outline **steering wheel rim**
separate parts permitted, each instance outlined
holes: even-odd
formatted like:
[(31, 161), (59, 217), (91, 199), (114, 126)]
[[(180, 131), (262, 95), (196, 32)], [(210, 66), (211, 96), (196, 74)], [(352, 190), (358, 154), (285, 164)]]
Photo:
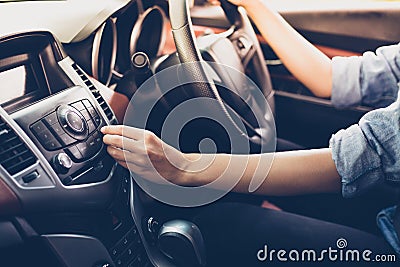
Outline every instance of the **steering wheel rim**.
[[(169, 0), (169, 6), (170, 18), (173, 36), (177, 51), (178, 56), (181, 63), (189, 63), (204, 62), (197, 43), (193, 28), (188, 1), (184, 0)], [(263, 91), (266, 98), (273, 102), (273, 92), (268, 70), (263, 62), (264, 58), (261, 51), (260, 45), (257, 40), (254, 30), (244, 10), (239, 10), (239, 8), (225, 0), (221, 0), (221, 5), (229, 21), (232, 25), (231, 30), (233, 34), (240, 30), (250, 31), (253, 42), (257, 45), (256, 52), (259, 60), (258, 65), (264, 75), (262, 83), (266, 89)], [(260, 128), (264, 127), (268, 130), (258, 131), (254, 128), (255, 136), (250, 136), (242, 130), (230, 116), (216, 87), (212, 82), (206, 82), (204, 83), (195, 83), (192, 85), (191, 96), (196, 97), (208, 97), (216, 99), (220, 104), (221, 109), (229, 120), (242, 135), (252, 142), (259, 144), (266, 141), (272, 141), (268, 138), (275, 135), (275, 127), (269, 127), (271, 120), (260, 126)], [(210, 81), (201, 64), (192, 64), (190, 72), (184, 73), (190, 76), (195, 81)], [(269, 107), (263, 110), (269, 109), (273, 104), (269, 103)]]

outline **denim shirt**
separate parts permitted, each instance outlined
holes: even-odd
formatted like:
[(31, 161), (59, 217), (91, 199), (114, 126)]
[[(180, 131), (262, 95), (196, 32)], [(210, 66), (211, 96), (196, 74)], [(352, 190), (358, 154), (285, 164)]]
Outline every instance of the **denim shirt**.
[[(400, 96), (399, 92), (400, 70), (400, 44), (379, 48), (376, 53), (368, 52), (359, 57), (337, 57), (333, 59), (332, 64), (333, 83), (332, 92), (332, 103), (337, 107), (347, 107), (361, 104), (380, 108), (370, 112), (363, 116), (359, 123), (337, 133), (330, 139), (330, 145), (336, 167), (342, 179), (342, 193), (344, 197), (353, 197), (381, 183), (391, 182), (400, 185)], [(395, 207), (390, 207), (380, 212), (377, 217), (377, 223), (386, 239), (391, 245), (397, 254), (400, 255), (400, 239), (395, 230), (393, 223)]]

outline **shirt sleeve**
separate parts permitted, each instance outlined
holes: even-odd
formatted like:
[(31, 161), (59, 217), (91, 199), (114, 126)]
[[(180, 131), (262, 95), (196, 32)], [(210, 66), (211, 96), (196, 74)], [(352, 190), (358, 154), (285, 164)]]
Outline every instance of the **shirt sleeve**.
[(375, 52), (365, 52), (362, 56), (344, 57), (334, 57), (332, 60), (332, 96), (331, 98), (333, 105), (340, 108), (354, 106), (363, 104), (363, 105), (375, 107), (386, 107), (395, 101), (399, 87), (398, 86), (400, 79), (400, 44), (378, 48)]
[(361, 119), (358, 125), (354, 125), (345, 130), (341, 130), (332, 137), (330, 141), (334, 161), (337, 169), (342, 179), (342, 192), (344, 197), (351, 197), (358, 194), (379, 183), (387, 181), (395, 182), (400, 184), (400, 100), (398, 97), (396, 101), (388, 107), (375, 110), (368, 113)]

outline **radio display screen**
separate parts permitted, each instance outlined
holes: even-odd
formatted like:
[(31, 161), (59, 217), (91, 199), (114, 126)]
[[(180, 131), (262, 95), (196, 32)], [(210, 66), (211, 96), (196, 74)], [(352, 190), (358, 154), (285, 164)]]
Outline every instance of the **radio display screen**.
[(23, 96), (38, 93), (39, 89), (38, 83), (34, 73), (33, 73), (31, 65), (21, 65), (11, 69), (1, 72), (0, 73), (0, 104), (2, 104), (12, 100)]

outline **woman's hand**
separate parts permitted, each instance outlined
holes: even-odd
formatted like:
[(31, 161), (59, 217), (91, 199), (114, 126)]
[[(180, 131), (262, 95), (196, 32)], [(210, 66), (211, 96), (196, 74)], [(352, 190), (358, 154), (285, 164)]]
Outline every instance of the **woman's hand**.
[(104, 135), (103, 142), (108, 145), (107, 150), (110, 155), (121, 165), (146, 179), (160, 183), (164, 179), (170, 182), (181, 185), (187, 185), (189, 181), (185, 181), (187, 167), (190, 162), (185, 154), (168, 145), (151, 132), (146, 130), (125, 126), (107, 126), (100, 129)]

